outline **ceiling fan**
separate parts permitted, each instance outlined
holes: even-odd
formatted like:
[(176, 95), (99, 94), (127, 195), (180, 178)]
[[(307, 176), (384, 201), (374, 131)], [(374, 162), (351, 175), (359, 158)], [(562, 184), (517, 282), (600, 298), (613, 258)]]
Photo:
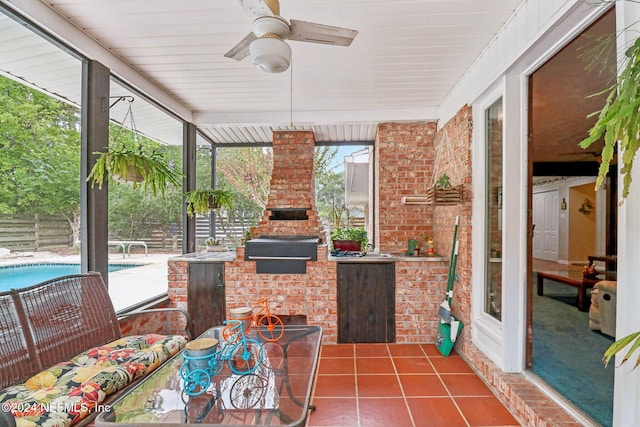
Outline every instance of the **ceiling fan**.
[(248, 15), (254, 18), (252, 31), (223, 56), (240, 61), (251, 54), (252, 61), (259, 69), (272, 73), (284, 72), (289, 67), (291, 58), (291, 48), (284, 40), (291, 40), (341, 46), (349, 46), (359, 31), (298, 20), (288, 20), (280, 16), (279, 0), (238, 0), (240, 4)]

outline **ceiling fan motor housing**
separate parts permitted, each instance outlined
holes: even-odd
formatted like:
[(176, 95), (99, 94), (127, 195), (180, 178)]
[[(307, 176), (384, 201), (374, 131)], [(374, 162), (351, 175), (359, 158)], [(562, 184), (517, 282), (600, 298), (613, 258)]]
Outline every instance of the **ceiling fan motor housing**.
[(260, 38), (268, 34), (274, 34), (283, 40), (289, 37), (290, 31), (290, 25), (288, 21), (279, 16), (260, 16), (253, 21), (253, 31), (256, 36)]

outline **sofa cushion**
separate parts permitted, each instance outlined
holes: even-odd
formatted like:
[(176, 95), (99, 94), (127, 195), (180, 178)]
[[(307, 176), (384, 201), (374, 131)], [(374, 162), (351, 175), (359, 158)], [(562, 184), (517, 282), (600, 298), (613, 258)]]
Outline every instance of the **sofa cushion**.
[(55, 365), (33, 376), (22, 384), (9, 387), (0, 392), (0, 400), (5, 408), (9, 408), (16, 419), (17, 427), (44, 425), (51, 427), (67, 427), (80, 420), (94, 410), (105, 398), (151, 372), (183, 348), (187, 340), (181, 336), (146, 335), (142, 336), (126, 337), (100, 347), (90, 349), (74, 357), (69, 361)]

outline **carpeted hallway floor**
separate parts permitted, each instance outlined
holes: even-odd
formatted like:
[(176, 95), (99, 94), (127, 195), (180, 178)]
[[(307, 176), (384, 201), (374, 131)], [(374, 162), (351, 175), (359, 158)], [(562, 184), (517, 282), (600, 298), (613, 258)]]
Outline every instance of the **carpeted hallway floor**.
[(610, 364), (606, 369), (601, 360), (604, 352), (614, 339), (588, 328), (588, 312), (577, 311), (577, 288), (545, 280), (544, 296), (533, 295), (533, 372), (597, 421), (604, 426), (612, 426), (614, 366)]

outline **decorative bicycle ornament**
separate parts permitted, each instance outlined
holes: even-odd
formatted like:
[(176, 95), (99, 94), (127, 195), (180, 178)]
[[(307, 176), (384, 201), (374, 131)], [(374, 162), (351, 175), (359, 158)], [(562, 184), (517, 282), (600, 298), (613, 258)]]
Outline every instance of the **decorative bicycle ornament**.
[[(284, 323), (279, 317), (270, 311), (268, 301), (266, 298), (262, 298), (255, 302), (255, 305), (261, 305), (260, 309), (254, 315), (250, 309), (247, 309), (250, 314), (245, 317), (238, 317), (237, 319), (243, 321), (246, 326), (244, 332), (249, 333), (254, 324), (257, 328), (258, 333), (265, 341), (272, 342), (279, 340), (284, 335)], [(228, 327), (223, 330), (222, 335), (226, 341), (230, 341), (233, 335), (231, 330)]]
[(211, 382), (211, 377), (221, 373), (225, 360), (233, 374), (244, 375), (253, 373), (262, 363), (264, 356), (264, 350), (260, 342), (246, 337), (241, 320), (228, 320), (223, 323), (229, 326), (230, 337), (221, 344), (215, 338), (203, 338), (188, 343), (183, 354), (183, 363), (180, 370), (180, 374), (184, 382), (183, 390), (190, 396), (200, 395), (207, 390)]

